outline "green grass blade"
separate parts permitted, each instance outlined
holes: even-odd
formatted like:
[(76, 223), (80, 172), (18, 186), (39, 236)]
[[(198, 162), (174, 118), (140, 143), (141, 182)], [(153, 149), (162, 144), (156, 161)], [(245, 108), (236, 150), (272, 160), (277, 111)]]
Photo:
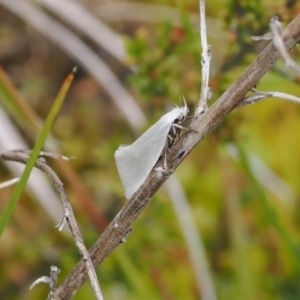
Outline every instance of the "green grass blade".
[(270, 201), (262, 188), (255, 178), (251, 171), (246, 153), (242, 147), (238, 147), (239, 151), (239, 155), (242, 167), (246, 172), (250, 179), (260, 199), (267, 217), (270, 223), (280, 236), (286, 248), (289, 252), (293, 260), (295, 268), (300, 272), (300, 254), (299, 247), (294, 243), (286, 229), (282, 223), (278, 214), (275, 208), (271, 205)]
[(27, 163), (21, 178), (16, 187), (10, 200), (10, 201), (1, 217), (0, 222), (0, 238), (11, 217), (19, 199), (25, 187), (31, 172), (32, 168), (33, 168), (41, 150), (51, 129), (55, 119), (60, 110), (74, 77), (75, 69), (67, 76), (57, 96), (46, 120), (43, 127), (30, 156)]

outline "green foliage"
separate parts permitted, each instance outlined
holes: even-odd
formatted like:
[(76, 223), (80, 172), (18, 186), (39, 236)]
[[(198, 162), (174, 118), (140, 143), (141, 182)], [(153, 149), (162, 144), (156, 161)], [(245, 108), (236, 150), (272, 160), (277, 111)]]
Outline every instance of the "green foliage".
[[(269, 99), (255, 105), (235, 110), (193, 151), (176, 171), (187, 195), (199, 233), (202, 239), (219, 300), (246, 299), (287, 300), (300, 298), (299, 283), (299, 249), (300, 245), (299, 198), (300, 135), (296, 132), (300, 125), (300, 111), (297, 105), (273, 99)], [(162, 188), (135, 223), (126, 243), (119, 246), (97, 270), (101, 287), (106, 299), (199, 299), (198, 293), (187, 247), (171, 204)], [(66, 155), (74, 155), (78, 158), (70, 163), (88, 190), (107, 223), (118, 213), (124, 203), (123, 190), (116, 170), (113, 154), (119, 144), (134, 142), (134, 134), (98, 83), (81, 69), (52, 131)], [(199, 37), (187, 13), (182, 13), (182, 27), (175, 27), (167, 20), (158, 25), (141, 23), (119, 24), (114, 27), (125, 35), (130, 63), (136, 67), (136, 72), (124, 78), (132, 93), (143, 103), (148, 118), (154, 113), (158, 117), (181, 96), (185, 96), (192, 116), (199, 97), (201, 78), (201, 50)], [(58, 277), (60, 283), (80, 258), (72, 240), (58, 233), (47, 214), (29, 195), (24, 194), (2, 243), (0, 247), (1, 270), (0, 279), (0, 294), (3, 299), (45, 299), (48, 289), (42, 285), (29, 292), (27, 287), (37, 278), (48, 274), (50, 265), (54, 264), (63, 270)], [(288, 10), (281, 1), (219, 1), (207, 1), (208, 35), (213, 50), (212, 65), (218, 61), (210, 79), (214, 101), (237, 79), (265, 46), (264, 42), (254, 43), (249, 37), (268, 32), (268, 21), (274, 15), (283, 11), (285, 21), (297, 11), (294, 3)], [(9, 24), (14, 32), (26, 37), (31, 48), (6, 61), (5, 67), (23, 95), (30, 89), (30, 98), (25, 102), (42, 116), (47, 115), (58, 86), (74, 62), (50, 43), (32, 32), (28, 36), (28, 27), (2, 14), (2, 24)], [(77, 194), (76, 186), (79, 181), (69, 182), (61, 176), (87, 246), (91, 246), (104, 229), (100, 230), (93, 218), (97, 212), (88, 210), (87, 198)], [(292, 189), (292, 193), (276, 194), (267, 189), (251, 170), (249, 156), (253, 153)], [(282, 63), (265, 75), (257, 88), (261, 90), (274, 90), (300, 95), (299, 85), (283, 75), (280, 69), (292, 75)], [(198, 13), (198, 2), (180, 0), (175, 3), (184, 10), (189, 6), (189, 12)], [(93, 299), (90, 287), (87, 282), (73, 299)], [(12, 189), (1, 191), (1, 209), (12, 194)], [(28, 140), (30, 119), (19, 124)], [(228, 144), (237, 148), (237, 160), (233, 160), (228, 151)], [(21, 116), (10, 112), (15, 108), (6, 106), (12, 118), (26, 119), (24, 110)], [(221, 37), (216, 28), (220, 22), (226, 33)], [(1, 164), (1, 181), (9, 175)], [(47, 82), (44, 90), (36, 86), (40, 81)], [(115, 72), (123, 78), (125, 70), (116, 68)], [(18, 34), (8, 36), (14, 40)], [(164, 4), (175, 4), (165, 0)], [(38, 55), (31, 54), (33, 48)]]
[[(182, 94), (189, 98), (196, 100), (196, 95), (194, 87), (200, 86), (199, 78), (200, 62), (200, 48), (199, 35), (195, 32), (187, 15), (182, 13), (182, 28), (174, 28), (169, 22), (165, 21), (156, 28), (154, 35), (150, 35), (145, 28), (138, 28), (134, 38), (126, 41), (127, 50), (131, 61), (137, 68), (137, 72), (133, 74), (129, 77), (128, 82), (138, 93), (141, 98), (146, 100), (159, 98), (176, 99)], [(190, 86), (194, 86), (192, 92)], [(182, 84), (178, 85), (179, 80)]]
[(31, 153), (25, 168), (13, 194), (8, 205), (2, 215), (0, 221), (0, 239), (4, 230), (8, 224), (17, 204), (20, 197), (23, 192), (31, 172), (39, 156), (48, 135), (51, 129), (55, 119), (60, 110), (73, 79), (75, 73), (71, 73), (67, 78), (64, 83), (55, 100), (43, 127), (39, 136)]

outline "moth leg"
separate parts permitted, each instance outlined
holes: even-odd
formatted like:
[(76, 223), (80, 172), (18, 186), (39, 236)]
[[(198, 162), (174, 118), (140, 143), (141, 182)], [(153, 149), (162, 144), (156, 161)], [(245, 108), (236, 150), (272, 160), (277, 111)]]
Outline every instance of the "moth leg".
[[(167, 157), (168, 143), (168, 139), (166, 139), (166, 141), (163, 153), (161, 154), (164, 156), (164, 160), (163, 167), (158, 167), (153, 170), (155, 170), (158, 177), (163, 177), (161, 176), (168, 177), (175, 171), (172, 169), (168, 169), (167, 164)], [(173, 138), (169, 136), (168, 137), (173, 140)]]
[(188, 130), (189, 130), (189, 129), (182, 126), (177, 123), (173, 123), (172, 125), (169, 133), (168, 136), (170, 139), (169, 144), (169, 148), (172, 147), (175, 141), (175, 139), (180, 137), (180, 133), (181, 129)]
[(173, 123), (172, 126), (176, 127), (182, 130), (188, 130), (186, 131), (190, 130), (190, 129), (180, 125), (176, 123)]
[(168, 134), (169, 141), (168, 146), (169, 148), (172, 147), (174, 143), (176, 138), (180, 135), (179, 134), (180, 129), (177, 127), (172, 125), (176, 125), (174, 124), (176, 123), (172, 124), (171, 128)]
[(180, 133), (180, 131), (182, 129), (183, 130), (197, 132), (199, 131), (192, 129), (184, 127), (176, 123), (174, 123), (171, 125), (179, 129), (180, 129), (179, 131), (178, 129), (178, 137)]
[(163, 170), (160, 170), (163, 175), (167, 176), (175, 172), (174, 171), (173, 169), (169, 169), (167, 165), (167, 158), (168, 144), (168, 140), (166, 139), (165, 149), (164, 154), (164, 164), (163, 168), (160, 168)]
[(163, 151), (160, 157), (161, 159), (162, 155), (164, 160), (163, 163), (163, 167), (160, 167), (161, 169), (166, 170), (168, 169), (167, 164), (167, 151), (169, 147), (168, 140), (169, 137), (172, 143), (173, 141), (173, 137), (172, 137), (168, 135), (168, 138), (166, 140), (165, 145), (163, 149)]
[(171, 140), (169, 141), (173, 141), (174, 138), (169, 134), (166, 136)]
[(166, 141), (164, 149), (165, 149), (164, 152), (164, 169), (166, 172), (167, 168), (167, 153), (168, 145), (168, 141), (166, 138)]

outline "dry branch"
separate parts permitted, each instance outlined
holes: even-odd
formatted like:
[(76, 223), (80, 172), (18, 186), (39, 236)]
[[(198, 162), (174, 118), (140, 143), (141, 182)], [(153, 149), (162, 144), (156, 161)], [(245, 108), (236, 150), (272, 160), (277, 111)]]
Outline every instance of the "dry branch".
[[(168, 159), (168, 166), (175, 170), (179, 165), (198, 143), (224, 119), (239, 103), (243, 101), (246, 95), (259, 81), (263, 76), (274, 64), (280, 55), (274, 46), (272, 41), (252, 64), (248, 68), (234, 84), (208, 109), (204, 115), (200, 115), (195, 117), (190, 127), (191, 130), (185, 133), (182, 137), (171, 149)], [(133, 223), (149, 202), (152, 197), (167, 179), (167, 177), (163, 177), (157, 178), (156, 172), (152, 172), (148, 179), (126, 204), (121, 211), (103, 233), (91, 249), (90, 253), (94, 266), (98, 266), (120, 243), (123, 238), (131, 227)], [(84, 282), (87, 276), (83, 260), (81, 260), (62, 284), (56, 289), (54, 299), (70, 299)], [(300, 15), (298, 15), (283, 32), (282, 38), (287, 49), (291, 48), (296, 44), (300, 37)], [(162, 161), (157, 165), (162, 167)]]
[[(35, 167), (40, 170), (47, 175), (54, 187), (56, 191), (59, 195), (62, 201), (64, 210), (64, 214), (59, 224), (58, 223), (59, 230), (62, 230), (66, 222), (68, 223), (70, 229), (74, 239), (75, 244), (77, 247), (83, 259), (84, 264), (86, 273), (90, 279), (91, 286), (95, 295), (97, 300), (103, 300), (102, 292), (101, 292), (96, 273), (92, 262), (88, 252), (86, 248), (78, 226), (71, 206), (64, 190), (63, 184), (59, 178), (56, 174), (47, 164), (44, 158), (41, 154), (39, 159), (35, 162)], [(26, 164), (30, 155), (30, 151), (26, 150), (13, 150), (11, 151), (5, 151), (0, 154), (0, 158), (7, 161), (12, 161), (21, 163)], [(34, 282), (33, 286), (38, 283), (43, 281), (49, 283), (50, 289), (51, 298), (47, 298), (52, 300), (54, 296), (54, 290), (53, 290), (55, 286), (51, 275), (51, 278), (43, 277)], [(40, 152), (49, 156), (57, 158), (62, 158), (60, 156), (55, 154), (51, 154), (47, 152)], [(69, 159), (63, 156), (62, 157), (65, 160)]]

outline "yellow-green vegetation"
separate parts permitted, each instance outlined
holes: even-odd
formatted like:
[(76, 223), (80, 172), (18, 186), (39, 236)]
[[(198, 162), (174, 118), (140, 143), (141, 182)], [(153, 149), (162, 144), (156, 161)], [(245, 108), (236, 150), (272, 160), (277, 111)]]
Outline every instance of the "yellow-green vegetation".
[[(277, 99), (268, 99), (256, 104), (236, 109), (198, 145), (176, 171), (192, 209), (198, 232), (201, 237), (218, 299), (222, 300), (241, 299), (287, 300), (300, 298), (300, 225), (298, 213), (300, 209), (300, 131), (300, 105)], [(51, 131), (62, 154), (68, 156), (76, 156), (76, 160), (68, 162), (70, 171), (56, 162), (48, 161), (62, 179), (87, 247), (91, 246), (122, 207), (125, 199), (113, 156), (119, 144), (131, 144), (136, 138), (136, 134), (108, 96), (104, 89), (91, 75), (78, 65), (78, 72)], [(191, 15), (198, 14), (198, 1), (180, 1), (153, 1), (149, 3), (179, 8), (181, 26), (174, 26), (168, 18), (159, 23), (136, 21), (107, 21), (108, 25), (122, 36), (128, 54), (125, 67), (85, 39), (111, 67), (119, 79), (134, 96), (148, 118), (148, 127), (184, 96), (193, 115), (197, 105), (201, 84), (200, 39)], [(105, 299), (177, 299), (192, 300), (200, 298), (188, 250), (171, 203), (163, 187), (135, 223), (126, 243), (119, 246), (96, 270)], [(10, 87), (0, 78), (0, 103), (31, 149), (37, 140), (38, 119), (45, 120), (58, 90), (69, 71), (78, 63), (59, 48), (11, 13), (3, 9), (0, 2), (0, 49), (0, 60), (3, 70), (23, 99), (12, 98), (5, 104)], [(24, 192), (0, 241), (0, 299), (46, 299), (47, 287), (40, 285), (28, 292), (29, 285), (39, 277), (49, 275), (50, 265), (56, 265), (61, 269), (58, 285), (72, 269), (80, 258), (72, 240), (68, 235), (58, 231), (48, 214), (29, 193)], [(244, 0), (206, 0), (208, 40), (212, 48), (212, 66), (210, 83), (213, 93), (209, 106), (237, 79), (269, 42), (253, 42), (250, 36), (268, 33), (269, 18), (279, 14), (284, 26), (300, 12), (298, 1)], [(280, 61), (266, 74), (257, 87), (260, 91), (278, 91), (300, 96), (299, 76), (289, 69)], [(253, 172), (251, 154), (255, 156), (289, 188), (279, 193), (268, 189), (269, 177), (260, 178)], [(0, 211), (3, 212), (16, 187), (0, 190)], [(87, 282), (73, 299), (94, 299), (90, 286)], [(13, 177), (1, 161), (0, 182)], [(91, 12), (96, 11), (97, 1), (91, 1), (86, 8)], [(293, 49), (290, 54), (299, 62), (299, 50)], [(235, 159), (228, 147), (235, 147)], [(128, 66), (136, 67), (133, 73)], [(28, 111), (36, 113), (34, 118)], [(80, 187), (85, 187), (87, 194)]]

